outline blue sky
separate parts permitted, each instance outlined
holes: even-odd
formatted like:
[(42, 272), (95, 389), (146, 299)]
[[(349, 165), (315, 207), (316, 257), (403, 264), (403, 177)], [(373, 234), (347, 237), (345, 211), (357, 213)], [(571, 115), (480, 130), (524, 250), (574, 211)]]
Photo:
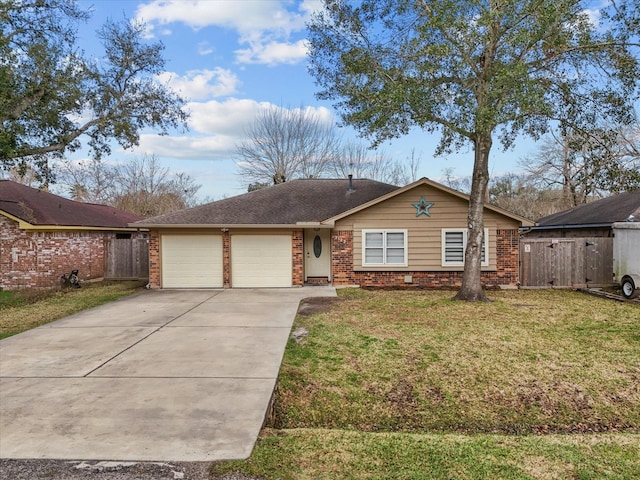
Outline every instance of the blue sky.
[[(307, 72), (304, 41), (306, 20), (320, 5), (319, 0), (81, 0), (80, 5), (93, 11), (92, 19), (80, 31), (80, 45), (87, 53), (98, 56), (100, 51), (94, 32), (109, 18), (119, 20), (125, 17), (144, 21), (148, 26), (147, 34), (150, 39), (162, 41), (165, 46), (166, 72), (160, 77), (189, 100), (189, 132), (161, 137), (150, 131), (143, 132), (139, 148), (124, 151), (116, 145), (109, 161), (119, 161), (129, 155), (154, 154), (173, 172), (186, 172), (202, 185), (199, 196), (217, 199), (246, 192), (245, 184), (238, 175), (234, 157), (235, 145), (242, 139), (244, 131), (261, 109), (272, 105), (296, 108), (302, 105), (316, 110), (329, 121), (336, 121), (336, 115), (330, 103), (315, 99), (316, 88), (313, 79)], [(434, 157), (434, 151), (439, 139), (438, 135), (415, 131), (410, 135), (379, 147), (389, 156), (402, 160), (410, 157), (412, 150), (422, 159), (419, 174), (436, 180), (443, 178), (443, 169), (452, 168), (456, 176), (471, 176), (474, 152), (469, 148), (448, 157)], [(518, 170), (518, 160), (536, 150), (532, 140), (520, 139), (512, 150), (503, 153), (498, 142), (493, 149), (490, 166), (492, 176)], [(355, 137), (353, 130), (343, 128), (345, 137)], [(72, 158), (81, 159), (83, 153), (77, 152)]]

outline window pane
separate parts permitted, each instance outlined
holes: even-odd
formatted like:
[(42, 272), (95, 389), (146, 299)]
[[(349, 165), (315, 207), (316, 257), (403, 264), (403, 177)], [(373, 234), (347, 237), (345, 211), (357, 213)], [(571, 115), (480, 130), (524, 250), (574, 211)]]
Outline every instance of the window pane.
[(458, 232), (445, 232), (445, 263), (462, 263), (464, 260), (464, 235), (462, 231)]
[(405, 264), (404, 253), (404, 248), (387, 248), (386, 263), (391, 264)]
[(365, 248), (365, 264), (383, 264), (383, 248)]
[(459, 232), (447, 232), (445, 233), (445, 237), (446, 245), (449, 246), (456, 246), (463, 247), (464, 235), (462, 231)]
[(455, 249), (445, 248), (445, 263), (463, 263), (464, 259), (464, 254), (462, 249)]
[(404, 248), (404, 232), (394, 232), (392, 233), (387, 233), (387, 247), (392, 248)]
[(383, 247), (383, 232), (375, 232), (369, 233), (369, 232), (365, 234), (365, 247)]
[(481, 261), (482, 263), (486, 263), (487, 261), (486, 253), (485, 242), (484, 233), (482, 238), (481, 253)]

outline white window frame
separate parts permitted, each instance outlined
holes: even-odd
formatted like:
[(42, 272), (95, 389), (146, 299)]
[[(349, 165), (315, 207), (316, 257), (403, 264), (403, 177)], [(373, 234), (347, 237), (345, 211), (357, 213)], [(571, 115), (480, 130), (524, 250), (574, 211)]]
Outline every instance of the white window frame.
[[(378, 267), (382, 266), (387, 267), (408, 267), (408, 229), (362, 229), (362, 267)], [(386, 259), (387, 257), (387, 234), (392, 233), (403, 233), (403, 248), (404, 258), (402, 263), (387, 263)], [(382, 263), (367, 263), (366, 259), (367, 257), (366, 253), (367, 249), (366, 238), (368, 233), (373, 233), (382, 234), (383, 238), (383, 243), (382, 247), (383, 251), (382, 259)], [(371, 248), (381, 248), (379, 247), (368, 247)]]
[[(466, 251), (468, 234), (468, 229), (464, 228), (448, 228), (442, 229), (441, 238), (442, 238), (441, 242), (442, 246), (441, 254), (442, 266), (464, 266), (464, 256)], [(462, 254), (463, 258), (462, 262), (446, 261), (446, 233), (462, 233), (463, 237)], [(489, 232), (488, 228), (484, 228), (483, 242), (484, 244), (484, 254), (480, 265), (484, 267), (489, 267)]]

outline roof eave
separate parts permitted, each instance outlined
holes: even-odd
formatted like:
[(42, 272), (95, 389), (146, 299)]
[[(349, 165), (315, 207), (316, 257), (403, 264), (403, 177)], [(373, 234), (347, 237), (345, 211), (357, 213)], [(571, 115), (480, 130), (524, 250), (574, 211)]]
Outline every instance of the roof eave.
[(0, 211), (0, 214), (18, 223), (18, 229), (26, 231), (107, 231), (130, 232), (134, 232), (139, 229), (128, 226), (124, 227), (108, 226), (86, 226), (64, 225), (40, 224), (33, 224), (21, 218), (4, 211)]
[(205, 224), (145, 224), (131, 223), (131, 227), (151, 229), (157, 230), (164, 229), (213, 229), (218, 228), (222, 229), (241, 228), (245, 229), (250, 228), (256, 229), (283, 228), (293, 229), (302, 227), (298, 224), (235, 224), (227, 223)]
[(531, 228), (531, 230), (545, 230), (568, 229), (595, 228), (606, 228), (611, 227), (613, 222), (606, 223), (602, 223), (580, 224), (567, 224), (549, 225), (539, 226), (541, 225), (536, 225)]
[(297, 221), (296, 226), (304, 228), (331, 228), (336, 224), (333, 222), (321, 222), (317, 221), (319, 222), (298, 222)]

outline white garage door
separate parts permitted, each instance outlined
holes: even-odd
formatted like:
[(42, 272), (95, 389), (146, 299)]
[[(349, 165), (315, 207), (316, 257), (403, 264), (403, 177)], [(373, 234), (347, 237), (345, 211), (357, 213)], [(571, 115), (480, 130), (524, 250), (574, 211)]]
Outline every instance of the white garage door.
[(292, 287), (292, 239), (290, 235), (231, 235), (231, 281), (232, 287)]
[(223, 286), (223, 270), (222, 239), (220, 235), (162, 235), (161, 240), (162, 270), (162, 288), (218, 288)]

